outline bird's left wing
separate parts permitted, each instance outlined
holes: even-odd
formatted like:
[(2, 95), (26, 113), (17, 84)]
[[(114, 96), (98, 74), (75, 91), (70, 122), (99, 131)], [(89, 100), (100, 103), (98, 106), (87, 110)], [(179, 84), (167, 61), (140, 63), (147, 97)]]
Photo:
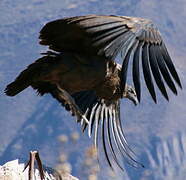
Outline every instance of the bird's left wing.
[(126, 139), (124, 134), (120, 117), (120, 100), (115, 100), (111, 102), (107, 102), (106, 100), (98, 98), (94, 91), (83, 91), (72, 94), (73, 99), (84, 115), (89, 121), (88, 125), (82, 119), (81, 124), (83, 131), (88, 128), (88, 134), (90, 138), (93, 135), (95, 147), (99, 149), (102, 149), (98, 147), (100, 143), (99, 140), (101, 141), (103, 151), (105, 155), (107, 161), (110, 167), (113, 168), (113, 160), (122, 170), (123, 168), (119, 159), (120, 159), (119, 153), (122, 157), (127, 163), (135, 167), (144, 167), (141, 163), (135, 160), (135, 155), (129, 146)]
[(141, 88), (140, 75), (140, 70), (139, 66), (141, 61), (143, 69), (144, 78), (148, 89), (154, 101), (156, 102), (156, 95), (153, 82), (152, 74), (157, 85), (164, 97), (168, 100), (168, 97), (163, 78), (170, 89), (177, 95), (177, 91), (173, 79), (174, 79), (181, 88), (181, 83), (177, 73), (164, 43), (158, 30), (150, 20), (139, 18), (120, 16), (87, 15), (61, 19), (47, 23), (40, 32), (40, 43), (44, 45), (49, 45), (49, 48), (59, 52), (66, 51), (71, 51), (91, 55), (99, 55), (111, 60), (115, 59), (118, 53), (122, 54), (123, 61), (121, 77), (121, 89), (124, 89), (126, 81), (129, 61), (131, 59), (133, 60), (132, 67), (133, 80), (138, 99), (140, 101)]

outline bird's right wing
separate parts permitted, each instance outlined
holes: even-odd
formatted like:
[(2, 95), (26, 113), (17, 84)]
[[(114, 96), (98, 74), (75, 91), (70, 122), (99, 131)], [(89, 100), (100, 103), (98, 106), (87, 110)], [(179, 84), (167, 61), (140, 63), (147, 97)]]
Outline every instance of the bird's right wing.
[[(101, 56), (109, 60), (114, 60), (119, 53), (121, 53), (123, 60), (121, 75), (121, 85), (120, 83), (121, 92), (124, 90), (127, 78), (129, 61), (132, 61), (132, 71), (134, 87), (139, 101), (141, 96), (140, 65), (142, 64), (144, 79), (148, 89), (154, 101), (156, 102), (156, 96), (152, 74), (156, 84), (164, 97), (168, 100), (168, 96), (164, 82), (166, 83), (173, 93), (177, 94), (177, 90), (175, 86), (174, 81), (181, 87), (181, 82), (170, 57), (164, 42), (158, 29), (149, 19), (121, 16), (88, 15), (85, 16), (80, 16), (61, 19), (47, 23), (42, 29), (40, 33), (40, 43), (44, 45), (48, 45), (50, 49), (61, 52), (66, 51), (80, 53), (91, 56)], [(86, 61), (89, 61), (88, 57)]]

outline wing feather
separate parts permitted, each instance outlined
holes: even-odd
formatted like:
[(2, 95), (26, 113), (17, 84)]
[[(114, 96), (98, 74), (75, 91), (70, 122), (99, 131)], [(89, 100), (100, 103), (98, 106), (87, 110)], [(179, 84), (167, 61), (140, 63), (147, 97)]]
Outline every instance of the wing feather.
[(172, 62), (172, 61), (170, 57), (166, 47), (164, 43), (161, 43), (163, 44), (159, 47), (162, 54), (165, 62), (167, 66), (175, 81), (176, 81), (180, 88), (182, 88), (182, 86), (178, 75), (173, 63)]
[(108, 115), (108, 109), (106, 106), (105, 111), (106, 125), (107, 135), (108, 143), (112, 156), (114, 160), (118, 166), (119, 168), (120, 166), (120, 169), (124, 170), (120, 164), (117, 158), (115, 151), (113, 147), (111, 135), (111, 131), (110, 133), (111, 130), (110, 125), (110, 119)]
[(159, 47), (157, 46), (155, 46), (155, 53), (159, 68), (161, 72), (161, 75), (162, 73), (164, 79), (169, 87), (172, 91), (174, 93), (177, 95), (177, 90), (175, 86), (173, 81), (172, 80), (170, 75), (168, 71), (164, 60), (161, 53), (160, 54)]
[(150, 64), (152, 72), (153, 75), (157, 85), (159, 88), (164, 97), (168, 100), (169, 100), (168, 97), (165, 87), (160, 74), (156, 58), (154, 51), (154, 46), (156, 46), (152, 44), (151, 46), (150, 44), (149, 51), (149, 57), (151, 60), (150, 59)]
[(101, 105), (100, 102), (96, 110), (95, 115), (95, 123), (94, 138), (94, 144), (97, 149), (98, 147), (98, 137), (99, 125), (100, 115), (101, 109)]
[(95, 112), (98, 105), (98, 103), (96, 103), (93, 107), (91, 111), (90, 120), (89, 118), (89, 123), (88, 134), (90, 138), (93, 130), (93, 128), (95, 117)]
[(106, 141), (105, 126), (105, 120), (103, 116), (104, 116), (105, 110), (105, 106), (104, 108), (105, 105), (102, 106), (101, 115), (101, 125), (102, 139), (103, 148), (105, 156), (110, 167), (113, 169), (113, 167), (108, 154), (107, 149)]
[(147, 89), (148, 87), (149, 92), (151, 95), (155, 103), (157, 102), (156, 97), (156, 96), (153, 83), (150, 70), (149, 63), (149, 53), (148, 48), (149, 44), (147, 43), (145, 43), (142, 50), (142, 57), (143, 59), (142, 63), (144, 78), (146, 83)]
[(121, 89), (122, 93), (124, 89), (126, 83), (127, 77), (128, 66), (131, 54), (133, 49), (136, 45), (138, 42), (136, 39), (131, 46), (126, 54), (126, 55), (123, 61), (121, 73)]
[(125, 31), (128, 29), (124, 29), (123, 26), (124, 25), (119, 25), (116, 27), (112, 27), (108, 29), (108, 28), (101, 31), (96, 30), (98, 28), (96, 27), (94, 28), (95, 30), (92, 29), (90, 30), (94, 32), (92, 34), (93, 40), (93, 44), (96, 40), (97, 41), (113, 34), (121, 31)]
[(140, 58), (140, 54), (143, 44), (143, 42), (140, 42), (138, 45), (136, 51), (135, 49), (133, 64), (133, 72), (132, 70), (133, 74), (133, 78), (134, 86), (136, 91), (137, 97), (140, 103), (141, 95), (140, 97), (141, 93), (140, 78), (139, 62)]

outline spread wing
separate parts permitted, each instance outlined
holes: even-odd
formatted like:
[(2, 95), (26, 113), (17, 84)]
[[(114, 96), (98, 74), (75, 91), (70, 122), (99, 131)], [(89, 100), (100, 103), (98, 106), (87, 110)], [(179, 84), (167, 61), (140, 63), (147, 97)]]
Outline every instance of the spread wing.
[(164, 80), (174, 94), (177, 94), (177, 90), (174, 82), (176, 82), (181, 89), (181, 82), (163, 41), (160, 33), (150, 20), (139, 18), (120, 16), (108, 16), (88, 15), (86, 16), (81, 16), (61, 19), (47, 23), (40, 32), (40, 44), (48, 45), (50, 49), (61, 52), (64, 51), (71, 51), (91, 55), (99, 55), (111, 60), (115, 59), (119, 52), (121, 53), (123, 60), (121, 75), (121, 90), (123, 90), (126, 83), (129, 60), (132, 60), (132, 73), (134, 85), (139, 102), (140, 100), (141, 91), (140, 72), (140, 62), (141, 60), (144, 78), (148, 89), (154, 101), (156, 102), (156, 95), (152, 75), (156, 83), (163, 96), (168, 100), (168, 95), (164, 84)]
[[(125, 137), (120, 117), (120, 100), (109, 102), (109, 104), (103, 99), (97, 97), (94, 91), (82, 91), (72, 94), (72, 97), (82, 113), (89, 121), (87, 124), (82, 118), (81, 121), (78, 117), (77, 121), (81, 123), (83, 130), (88, 129), (88, 133), (89, 137), (93, 136), (94, 140), (95, 148), (99, 148), (100, 143), (102, 143), (102, 149), (105, 155), (107, 161), (110, 167), (114, 170), (113, 161), (123, 170), (123, 167), (121, 163), (119, 153), (127, 163), (135, 167), (144, 167), (141, 163), (135, 160), (135, 154), (130, 148)], [(67, 110), (72, 112), (72, 110), (68, 104), (66, 104), (58, 98), (57, 98)]]

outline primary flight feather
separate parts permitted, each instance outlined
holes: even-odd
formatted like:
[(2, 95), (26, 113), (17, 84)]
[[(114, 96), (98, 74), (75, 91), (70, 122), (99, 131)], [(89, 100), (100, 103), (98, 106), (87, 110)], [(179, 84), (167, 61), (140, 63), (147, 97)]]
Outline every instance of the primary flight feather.
[[(120, 99), (127, 98), (134, 102), (134, 104), (141, 100), (141, 76), (139, 72), (143, 72), (144, 79), (152, 99), (156, 102), (156, 95), (154, 86), (155, 82), (164, 97), (168, 100), (168, 96), (166, 88), (165, 82), (172, 92), (177, 95), (176, 82), (179, 87), (182, 88), (180, 80), (160, 33), (153, 23), (149, 20), (140, 18), (121, 16), (88, 15), (60, 19), (48, 23), (41, 29), (39, 38), (40, 44), (49, 46), (50, 51), (42, 54), (45, 55), (29, 66), (5, 89), (5, 93), (9, 96), (13, 96), (30, 86), (37, 90), (40, 95), (49, 93), (63, 105), (70, 112), (77, 117), (77, 121), (81, 123), (83, 130), (88, 129), (89, 136), (94, 135), (94, 142), (97, 147), (100, 136), (102, 140), (103, 150), (110, 166), (113, 167), (112, 158), (122, 170), (123, 169), (116, 152), (122, 153), (126, 161), (134, 166), (143, 166), (133, 158), (133, 154), (126, 141), (121, 124), (120, 113)], [(134, 88), (126, 84), (129, 61), (132, 61), (132, 75)], [(115, 62), (116, 56), (121, 53), (123, 61), (122, 66)], [(142, 65), (142, 71), (140, 69)]]

